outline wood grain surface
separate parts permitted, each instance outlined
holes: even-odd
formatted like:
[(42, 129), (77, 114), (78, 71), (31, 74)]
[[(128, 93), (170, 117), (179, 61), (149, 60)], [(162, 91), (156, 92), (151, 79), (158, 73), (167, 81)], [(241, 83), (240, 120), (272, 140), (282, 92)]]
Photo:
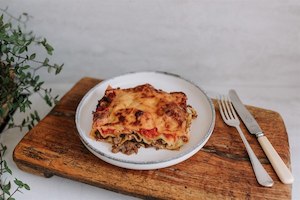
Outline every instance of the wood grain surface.
[[(255, 178), (247, 153), (237, 132), (234, 128), (228, 126), (222, 122), (216, 103), (216, 124), (212, 135), (204, 147), (197, 153), (186, 161), (173, 166), (161, 169), (144, 171), (123, 169), (104, 162), (88, 151), (80, 141), (75, 124), (75, 111), (81, 99), (88, 90), (101, 81), (91, 78), (83, 78), (69, 91), (43, 120), (29, 132), (25, 136), (16, 147), (13, 154), (13, 158), (19, 168), (28, 172), (49, 177), (55, 175), (86, 183), (106, 189), (147, 199), (235, 199), (291, 199), (291, 185), (284, 185), (279, 180), (255, 137), (247, 133), (246, 137), (254, 151), (275, 182), (272, 188), (260, 187)], [(290, 167), (290, 154), (287, 133), (281, 116), (276, 112), (251, 106), (247, 106), (257, 120), (265, 134), (286, 164)], [(246, 132), (246, 128), (242, 125), (242, 130)]]

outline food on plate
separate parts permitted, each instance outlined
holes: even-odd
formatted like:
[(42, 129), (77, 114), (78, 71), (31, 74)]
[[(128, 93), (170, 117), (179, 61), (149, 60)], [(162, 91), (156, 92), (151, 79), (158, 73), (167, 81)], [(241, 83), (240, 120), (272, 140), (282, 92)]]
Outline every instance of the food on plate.
[(149, 84), (144, 84), (132, 88), (122, 89), (108, 86), (103, 97), (98, 102), (96, 109), (93, 113), (93, 118), (92, 129), (90, 134), (93, 139), (107, 142), (112, 144), (112, 153), (121, 152), (128, 155), (138, 152), (139, 147), (154, 147), (157, 149), (163, 149), (176, 150), (189, 141), (190, 137), (189, 131), (192, 120), (197, 117), (196, 111), (189, 105), (187, 105), (187, 96), (182, 92), (166, 92), (155, 88)]

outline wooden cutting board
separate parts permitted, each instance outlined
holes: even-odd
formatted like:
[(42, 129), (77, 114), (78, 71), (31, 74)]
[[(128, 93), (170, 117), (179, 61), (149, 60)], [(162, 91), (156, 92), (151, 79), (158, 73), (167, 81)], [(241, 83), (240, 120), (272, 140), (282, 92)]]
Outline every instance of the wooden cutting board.
[[(19, 168), (28, 172), (49, 177), (55, 175), (86, 183), (106, 189), (147, 199), (224, 199), (291, 199), (291, 185), (285, 185), (280, 182), (255, 137), (246, 133), (246, 137), (254, 151), (275, 182), (272, 188), (260, 187), (256, 180), (246, 151), (236, 130), (224, 124), (221, 119), (216, 103), (216, 124), (212, 135), (204, 147), (197, 153), (186, 161), (173, 166), (161, 169), (145, 171), (132, 170), (120, 168), (104, 162), (88, 151), (79, 139), (74, 119), (77, 106), (87, 91), (101, 81), (91, 78), (83, 78), (67, 93), (53, 109), (38, 125), (28, 132), (16, 147), (13, 154), (13, 158)], [(255, 117), (268, 138), (285, 163), (290, 167), (290, 156), (288, 138), (284, 123), (280, 115), (276, 112), (251, 106), (247, 107)], [(245, 128), (242, 124), (242, 129), (247, 133)]]

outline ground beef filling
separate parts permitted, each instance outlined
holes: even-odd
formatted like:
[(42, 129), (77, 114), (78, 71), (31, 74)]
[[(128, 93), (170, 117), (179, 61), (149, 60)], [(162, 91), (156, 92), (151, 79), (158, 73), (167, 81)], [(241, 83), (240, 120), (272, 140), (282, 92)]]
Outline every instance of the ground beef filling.
[(127, 155), (131, 155), (132, 154), (137, 153), (139, 148), (142, 147), (148, 148), (149, 147), (154, 147), (158, 150), (159, 149), (164, 149), (167, 145), (165, 141), (161, 139), (159, 139), (150, 144), (145, 143), (138, 135), (139, 134), (134, 133), (130, 135), (127, 136), (128, 141), (122, 142), (126, 138), (125, 134), (121, 134), (119, 137), (107, 138), (102, 137), (102, 136), (99, 131), (95, 131), (94, 139), (102, 141), (108, 141), (113, 144), (112, 147), (112, 152), (115, 153), (121, 152)]
[(137, 153), (139, 148), (142, 147), (146, 147), (144, 148), (151, 147), (155, 147), (156, 149), (160, 149), (165, 148), (166, 144), (162, 139), (157, 140), (156, 142), (150, 145), (146, 143), (142, 142), (138, 142), (134, 139), (125, 141), (125, 142), (120, 144), (120, 139), (118, 138), (114, 138), (112, 142), (113, 144), (112, 148), (112, 152), (115, 153), (121, 152), (125, 154), (130, 155), (134, 153)]
[(114, 144), (112, 147), (112, 152), (114, 153), (121, 152), (125, 154), (130, 155), (134, 153), (137, 153), (139, 148), (143, 145), (140, 143), (138, 143), (134, 141), (128, 141), (124, 142), (122, 145)]

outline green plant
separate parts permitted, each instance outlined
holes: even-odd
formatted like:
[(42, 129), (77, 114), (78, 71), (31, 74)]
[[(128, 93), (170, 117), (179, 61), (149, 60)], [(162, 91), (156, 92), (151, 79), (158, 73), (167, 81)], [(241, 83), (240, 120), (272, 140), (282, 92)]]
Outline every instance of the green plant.
[[(52, 106), (58, 98), (51, 95), (51, 89), (43, 88), (44, 81), (40, 80), (40, 77), (37, 72), (43, 68), (47, 69), (49, 73), (53, 71), (56, 74), (60, 73), (63, 65), (54, 64), (50, 64), (48, 56), (42, 60), (36, 60), (37, 54), (36, 52), (32, 52), (30, 48), (36, 45), (45, 49), (48, 55), (52, 55), (54, 49), (47, 41), (45, 38), (36, 38), (32, 32), (27, 32), (23, 31), (26, 27), (26, 22), (29, 18), (28, 14), (24, 13), (18, 18), (15, 18), (8, 14), (5, 9), (3, 12), (9, 16), (8, 22), (4, 22), (4, 15), (0, 15), (0, 58), (1, 66), (0, 83), (1, 87), (0, 92), (0, 105), (6, 104), (6, 106), (0, 108), (0, 117), (3, 117), (7, 112), (10, 116), (12, 113), (10, 111), (18, 109), (23, 113), (27, 108), (31, 108), (31, 103), (28, 97), (29, 94), (37, 93), (42, 97), (49, 106)], [(10, 117), (9, 128), (16, 127), (27, 127), (30, 129), (39, 119), (37, 112), (35, 111), (23, 120), (21, 124), (15, 124), (12, 117)], [(13, 26), (11, 20), (19, 22), (16, 28)], [(28, 94), (25, 97), (24, 94)]]
[[(6, 200), (4, 199), (10, 200), (14, 200), (13, 196), (16, 192), (20, 192), (23, 190), (21, 189), (30, 190), (30, 188), (27, 184), (22, 182), (22, 181), (15, 178), (14, 183), (16, 186), (16, 188), (11, 191), (12, 190), (12, 186), (11, 181), (2, 181), (2, 178), (1, 181), (1, 185), (0, 185), (2, 192), (0, 195), (0, 200)], [(11, 170), (8, 166), (6, 161), (2, 158), (5, 154), (7, 147), (1, 144), (0, 147), (0, 173), (1, 179), (5, 173), (12, 175), (12, 171)]]
[[(17, 127), (21, 129), (25, 127), (31, 129), (40, 119), (38, 111), (34, 110), (20, 122), (15, 122), (13, 118), (13, 114), (15, 110), (19, 110), (21, 113), (31, 109), (32, 103), (29, 98), (29, 96), (35, 93), (39, 94), (44, 101), (50, 106), (52, 106), (57, 102), (58, 96), (52, 96), (52, 90), (44, 87), (44, 81), (41, 79), (39, 74), (40, 70), (46, 70), (50, 73), (59, 74), (63, 68), (63, 64), (52, 64), (48, 57), (52, 55), (54, 49), (45, 38), (37, 38), (32, 31), (26, 32), (26, 24), (30, 17), (27, 13), (24, 13), (17, 18), (8, 13), (7, 9), (0, 9), (2, 13), (0, 17), (0, 103), (0, 124), (4, 122), (7, 117), (8, 119), (8, 128), (13, 128)], [(10, 193), (11, 185), (10, 181), (6, 183), (2, 178), (3, 173), (7, 173), (12, 174), (11, 170), (7, 167), (6, 161), (2, 159), (6, 149), (5, 145), (1, 144), (1, 158), (0, 162), (1, 172), (0, 174), (1, 178), (0, 186), (2, 190), (2, 194), (0, 194), (0, 199), (13, 199), (12, 195), (16, 192), (20, 191), (21, 188), (29, 189), (29, 186), (16, 178), (14, 182), (18, 187), (14, 192)]]

